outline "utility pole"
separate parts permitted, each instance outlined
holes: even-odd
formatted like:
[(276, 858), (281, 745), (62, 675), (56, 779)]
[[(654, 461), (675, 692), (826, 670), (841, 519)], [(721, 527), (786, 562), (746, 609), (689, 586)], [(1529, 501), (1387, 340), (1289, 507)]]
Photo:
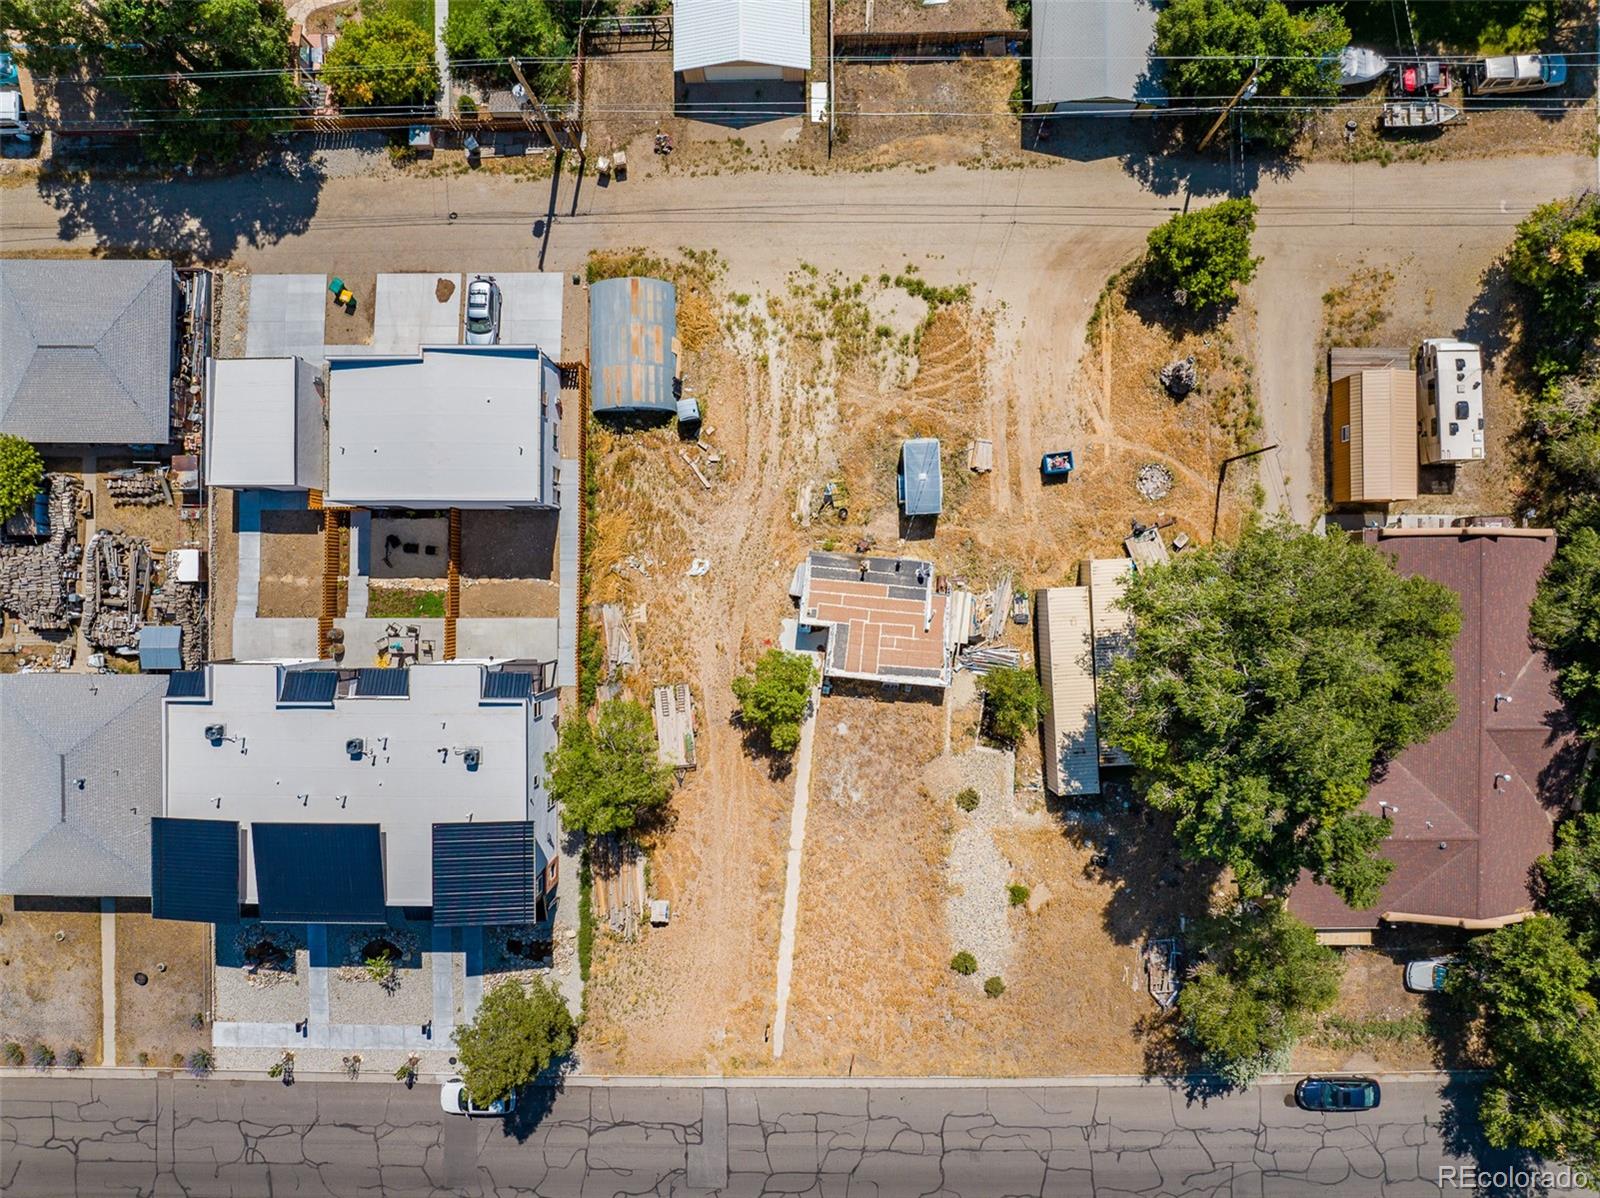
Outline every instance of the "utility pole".
[(1260, 64), (1258, 60), (1239, 88), (1210, 127), (1197, 147), (1197, 151), (1204, 151), (1216, 134), (1229, 114), (1240, 101), (1254, 96), (1256, 80), (1260, 70)]
[[(566, 143), (567, 139), (558, 133), (556, 124), (525, 77), (519, 62), (515, 57), (508, 57), (507, 62), (525, 93), (532, 108), (534, 116), (550, 141), (551, 145), (559, 151), (568, 147)], [(532, 129), (534, 120), (525, 113), (524, 118)]]

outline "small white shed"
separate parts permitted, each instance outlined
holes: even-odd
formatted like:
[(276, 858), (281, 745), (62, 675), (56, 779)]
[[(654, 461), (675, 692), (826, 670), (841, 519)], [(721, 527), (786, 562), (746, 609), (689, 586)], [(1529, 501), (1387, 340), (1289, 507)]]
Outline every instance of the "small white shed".
[(768, 80), (802, 81), (811, 64), (810, 0), (676, 0), (673, 9), (673, 67), (686, 83), (740, 82)]

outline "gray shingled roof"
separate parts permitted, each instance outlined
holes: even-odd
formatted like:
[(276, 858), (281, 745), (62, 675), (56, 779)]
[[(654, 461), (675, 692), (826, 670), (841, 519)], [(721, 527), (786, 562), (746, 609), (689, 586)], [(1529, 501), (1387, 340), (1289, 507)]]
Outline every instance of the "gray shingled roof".
[(177, 299), (172, 263), (165, 261), (0, 260), (0, 430), (35, 442), (84, 443), (167, 443), (170, 439), (171, 380)]
[(150, 818), (160, 812), (161, 711), (167, 680), (163, 675), (0, 674), (0, 828), (0, 894), (139, 897), (150, 895)]
[(1035, 0), (1031, 8), (1033, 60), (1031, 102), (1036, 106), (1099, 101), (1150, 104), (1161, 103), (1163, 94), (1151, 55), (1158, 7), (1152, 0)]

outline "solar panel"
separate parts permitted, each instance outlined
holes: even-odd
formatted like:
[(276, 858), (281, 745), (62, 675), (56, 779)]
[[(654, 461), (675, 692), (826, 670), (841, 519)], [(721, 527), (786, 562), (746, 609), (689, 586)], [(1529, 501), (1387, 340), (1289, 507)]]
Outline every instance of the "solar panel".
[(315, 669), (296, 669), (283, 672), (280, 688), (279, 701), (283, 703), (331, 704), (335, 698), (338, 682), (338, 674), (335, 670)]
[(266, 922), (383, 923), (386, 919), (380, 827), (376, 824), (313, 824), (256, 822), (251, 829), (261, 919)]
[(166, 693), (166, 698), (177, 699), (204, 698), (206, 694), (206, 679), (204, 670), (195, 671), (177, 671), (170, 674)]
[(527, 672), (500, 670), (485, 672), (482, 698), (508, 700), (527, 699), (533, 692), (533, 675)]
[(156, 817), (151, 819), (151, 913), (153, 918), (215, 923), (233, 923), (239, 920), (239, 825), (237, 821)]
[(407, 668), (363, 668), (358, 671), (356, 697), (406, 697), (409, 692), (409, 672)]

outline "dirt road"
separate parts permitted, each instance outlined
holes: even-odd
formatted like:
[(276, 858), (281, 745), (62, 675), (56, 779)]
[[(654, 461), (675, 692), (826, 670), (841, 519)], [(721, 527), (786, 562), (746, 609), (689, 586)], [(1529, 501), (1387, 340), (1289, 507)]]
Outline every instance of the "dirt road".
[[(466, 260), (493, 260), (507, 269), (579, 270), (589, 250), (642, 244), (658, 250), (715, 249), (727, 259), (729, 287), (755, 289), (803, 261), (856, 274), (895, 270), (915, 261), (934, 282), (970, 281), (978, 304), (998, 308), (999, 384), (1010, 383), (1021, 397), (1058, 394), (1076, 369), (1082, 330), (1108, 270), (1137, 251), (1147, 229), (1181, 208), (1223, 193), (1226, 171), (1208, 166), (1159, 174), (1147, 184), (1112, 159), (1021, 170), (983, 171), (954, 166), (824, 175), (762, 171), (688, 179), (645, 153), (627, 181), (604, 188), (566, 176), (557, 185), (552, 222), (550, 183), (485, 174), (396, 180), (358, 176), (313, 182), (268, 174), (241, 180), (112, 184), (40, 193), (20, 188), (4, 192), (0, 252), (41, 252), (68, 243), (234, 260), (257, 271), (447, 270)], [(1362, 252), (1488, 261), (1514, 225), (1537, 203), (1593, 183), (1594, 161), (1576, 156), (1375, 166), (1314, 163), (1285, 178), (1262, 178), (1252, 193), (1262, 208), (1256, 250), (1265, 257), (1253, 296), (1260, 311), (1258, 381), (1267, 441), (1277, 442), (1284, 481), (1267, 476), (1269, 502), (1308, 518), (1318, 306), (1329, 268)], [(1023, 461), (1035, 449), (1023, 420), (1014, 457)]]

